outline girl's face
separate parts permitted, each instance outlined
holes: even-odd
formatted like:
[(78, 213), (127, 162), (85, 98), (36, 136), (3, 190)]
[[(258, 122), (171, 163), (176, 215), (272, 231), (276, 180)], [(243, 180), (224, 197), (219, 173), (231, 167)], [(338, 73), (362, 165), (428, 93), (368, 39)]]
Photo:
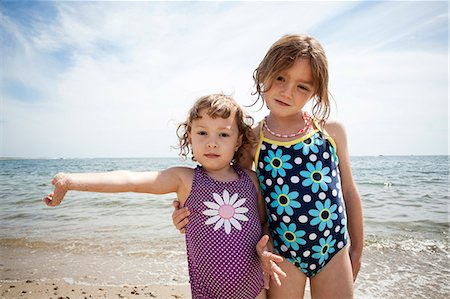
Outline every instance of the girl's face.
[(189, 141), (192, 146), (193, 154), (196, 160), (205, 168), (211, 170), (219, 170), (226, 167), (229, 167), (231, 161), (235, 153), (241, 145), (242, 137), (239, 132), (237, 123), (235, 119), (235, 113), (232, 113), (229, 117), (225, 119), (221, 117), (211, 118), (203, 109), (199, 112), (201, 117), (192, 121), (191, 130), (189, 134)]
[(298, 58), (291, 67), (277, 74), (272, 84), (271, 88), (264, 93), (264, 99), (273, 116), (286, 117), (297, 115), (314, 94), (314, 84), (310, 61), (307, 59)]

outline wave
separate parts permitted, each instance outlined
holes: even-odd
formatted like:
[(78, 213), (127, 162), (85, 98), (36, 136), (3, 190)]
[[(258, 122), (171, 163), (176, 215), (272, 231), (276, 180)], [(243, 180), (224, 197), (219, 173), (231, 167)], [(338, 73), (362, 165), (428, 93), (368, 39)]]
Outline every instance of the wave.
[(374, 249), (378, 251), (393, 250), (404, 251), (408, 252), (421, 253), (427, 253), (434, 254), (438, 253), (449, 254), (449, 241), (447, 236), (444, 240), (425, 239), (421, 240), (416, 238), (406, 237), (388, 238), (371, 235), (366, 237), (365, 242), (365, 246), (369, 249)]
[(145, 242), (141, 241), (130, 242), (130, 240), (111, 240), (107, 241), (96, 238), (77, 240), (67, 240), (51, 241), (35, 240), (27, 238), (0, 238), (0, 243), (4, 249), (23, 248), (33, 250), (40, 250), (78, 254), (101, 254), (111, 256), (124, 256), (144, 258), (168, 258), (185, 254), (185, 249), (184, 242), (180, 242), (180, 238), (185, 238), (181, 235), (180, 237), (159, 239)]

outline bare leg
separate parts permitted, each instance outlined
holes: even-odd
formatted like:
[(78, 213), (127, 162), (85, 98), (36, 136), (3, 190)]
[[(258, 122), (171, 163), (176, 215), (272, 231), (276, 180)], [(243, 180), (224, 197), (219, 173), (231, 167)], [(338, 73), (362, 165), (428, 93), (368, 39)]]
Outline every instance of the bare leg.
[(304, 274), (290, 262), (285, 260), (281, 263), (277, 263), (280, 267), (287, 275), (286, 279), (281, 278), (281, 287), (276, 286), (271, 280), (270, 283), (270, 288), (268, 291), (268, 299), (284, 299), (288, 298), (293, 299), (303, 299), (304, 295), (305, 288), (306, 282), (306, 275)]
[(337, 298), (341, 299), (353, 298), (353, 280), (351, 263), (348, 250), (349, 246), (347, 246), (339, 251), (323, 269), (320, 273), (310, 279), (311, 285), (311, 294), (312, 298), (317, 299)]

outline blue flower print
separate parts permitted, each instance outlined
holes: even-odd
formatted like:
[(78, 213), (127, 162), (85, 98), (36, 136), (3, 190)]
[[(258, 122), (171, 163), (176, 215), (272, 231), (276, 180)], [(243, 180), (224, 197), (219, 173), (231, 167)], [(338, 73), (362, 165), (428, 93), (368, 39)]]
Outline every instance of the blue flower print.
[(285, 169), (291, 169), (293, 168), (292, 164), (288, 162), (291, 158), (291, 156), (289, 155), (283, 155), (282, 150), (278, 148), (275, 154), (272, 150), (268, 150), (268, 155), (264, 157), (264, 162), (268, 163), (265, 168), (266, 171), (272, 171), (271, 174), (274, 179), (277, 175), (277, 172), (280, 176), (285, 177), (286, 173)]
[(306, 241), (300, 237), (303, 237), (306, 233), (306, 232), (302, 230), (296, 230), (296, 226), (295, 223), (290, 223), (288, 228), (284, 223), (280, 223), (280, 228), (279, 226), (276, 230), (277, 232), (280, 236), (284, 243), (288, 248), (290, 247), (294, 250), (298, 250), (299, 248), (299, 244), (301, 245), (305, 245)]
[(332, 228), (334, 219), (335, 221), (338, 217), (337, 213), (333, 213), (338, 209), (336, 204), (331, 205), (331, 200), (327, 198), (323, 205), (321, 201), (315, 201), (316, 209), (312, 209), (307, 212), (314, 217), (309, 224), (314, 225), (319, 225), (319, 230), (322, 231), (326, 228), (324, 227)]
[(339, 164), (339, 160), (334, 147), (330, 145), (329, 148), (331, 155), (331, 157), (332, 161), (336, 163), (337, 166)]
[(312, 258), (317, 259), (318, 259), (318, 263), (321, 265), (329, 258), (329, 254), (331, 254), (335, 252), (335, 250), (334, 246), (336, 242), (330, 234), (327, 239), (323, 238), (322, 237), (319, 241), (320, 246), (318, 245), (313, 246), (312, 248), (315, 253), (312, 254)]
[(320, 139), (318, 133), (317, 133), (312, 136), (295, 145), (294, 148), (296, 150), (302, 149), (303, 156), (304, 155), (308, 155), (311, 150), (314, 154), (319, 152), (319, 150), (317, 146), (318, 144), (319, 146), (323, 144), (323, 140)]
[(278, 254), (279, 254), (279, 253), (277, 249), (278, 247), (279, 249), (279, 245), (277, 240), (275, 238), (273, 241), (274, 245), (274, 248)]
[(275, 187), (275, 192), (271, 192), (270, 195), (274, 201), (272, 201), (271, 206), (273, 208), (277, 207), (277, 214), (280, 215), (284, 212), (291, 216), (293, 215), (293, 208), (300, 208), (301, 205), (300, 202), (293, 200), (298, 198), (299, 194), (297, 191), (289, 192), (289, 185), (284, 185), (280, 188), (277, 184)]
[(313, 192), (317, 194), (319, 187), (324, 191), (328, 191), (328, 183), (331, 183), (332, 180), (330, 176), (326, 176), (330, 173), (330, 167), (322, 167), (322, 163), (319, 159), (315, 165), (315, 167), (310, 161), (306, 165), (308, 171), (304, 170), (300, 172), (300, 175), (306, 179), (302, 181), (302, 185), (306, 187), (311, 186)]
[(299, 269), (304, 273), (307, 274), (308, 272), (308, 263), (306, 263), (302, 262), (301, 257), (297, 257), (293, 258), (291, 257), (287, 259), (292, 263)]
[(346, 218), (342, 218), (341, 220), (341, 224), (342, 226), (340, 232), (341, 234), (345, 234), (347, 229), (346, 228), (347, 221)]
[(264, 183), (264, 177), (262, 174), (261, 176), (258, 170), (257, 174), (259, 179), (260, 185), (261, 190), (264, 191), (268, 188), (267, 187)]

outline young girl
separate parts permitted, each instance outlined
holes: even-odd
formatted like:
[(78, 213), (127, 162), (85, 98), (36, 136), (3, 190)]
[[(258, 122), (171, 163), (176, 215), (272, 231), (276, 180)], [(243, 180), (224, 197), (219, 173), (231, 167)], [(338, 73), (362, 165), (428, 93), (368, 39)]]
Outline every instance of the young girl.
[(263, 274), (255, 248), (262, 235), (262, 226), (267, 220), (264, 204), (258, 188), (258, 182), (255, 172), (241, 169), (237, 164), (241, 159), (243, 150), (256, 142), (251, 127), (245, 122), (250, 119), (230, 97), (220, 94), (201, 97), (190, 111), (186, 121), (179, 126), (177, 131), (180, 139), (180, 153), (184, 158), (192, 150), (193, 158), (199, 165), (194, 169), (187, 167), (176, 167), (158, 172), (141, 172), (119, 171), (100, 173), (58, 173), (51, 182), (55, 187), (54, 191), (43, 199), (48, 206), (58, 206), (68, 190), (100, 192), (133, 192), (159, 194), (175, 192), (180, 203), (191, 210), (190, 222), (186, 227), (186, 241), (192, 298), (265, 298), (265, 291), (263, 287)]
[[(270, 285), (269, 298), (303, 298), (307, 278), (309, 278), (312, 298), (352, 298), (354, 281), (360, 268), (363, 245), (362, 207), (360, 197), (352, 177), (345, 130), (341, 124), (327, 120), (330, 110), (328, 91), (328, 72), (327, 61), (323, 48), (315, 38), (304, 35), (286, 35), (273, 44), (254, 73), (256, 92), (270, 112), (254, 130), (259, 137), (258, 145), (247, 153), (246, 157), (240, 160), (241, 166), (249, 169), (254, 162), (269, 216), (269, 223), (275, 251), (286, 259), (279, 266), (288, 275), (281, 285)], [(173, 220), (179, 229), (188, 212), (186, 208), (174, 212)], [(304, 109), (310, 101), (312, 108), (311, 114)]]

